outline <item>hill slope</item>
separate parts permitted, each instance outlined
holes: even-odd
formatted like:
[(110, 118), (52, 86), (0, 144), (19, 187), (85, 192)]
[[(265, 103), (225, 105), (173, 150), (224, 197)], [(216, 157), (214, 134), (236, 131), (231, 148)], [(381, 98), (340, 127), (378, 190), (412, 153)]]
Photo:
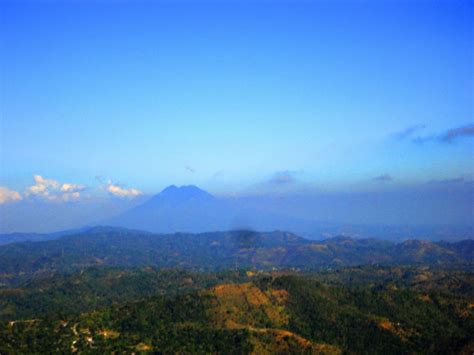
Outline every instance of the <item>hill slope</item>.
[(237, 231), (196, 234), (181, 234), (162, 235), (116, 228), (97, 227), (75, 235), (65, 236), (55, 240), (40, 242), (26, 242), (0, 246), (0, 283), (10, 284), (15, 281), (35, 274), (71, 271), (93, 266), (121, 266), (125, 267), (152, 266), (168, 268), (180, 268), (213, 270), (249, 267), (261, 269), (284, 268), (316, 269), (324, 267), (336, 267), (366, 264), (416, 264), (459, 265), (472, 263), (474, 241), (466, 241), (458, 243), (436, 243), (424, 241), (409, 241), (399, 244), (376, 240), (363, 240), (347, 238), (335, 238), (318, 242), (310, 241), (287, 232), (269, 232)]
[[(471, 334), (474, 330), (474, 315), (470, 300), (472, 293), (465, 297), (420, 292), (405, 288), (397, 289), (383, 283), (375, 287), (351, 287), (350, 283), (339, 285), (328, 285), (312, 280), (313, 275), (304, 277), (292, 274), (261, 273), (243, 282), (229, 282), (224, 279), (216, 285), (170, 296), (154, 295), (130, 302), (125, 302), (79, 314), (51, 314), (46, 317), (0, 322), (0, 352), (42, 352), (54, 349), (60, 352), (79, 351), (119, 352), (152, 351), (167, 353), (253, 353), (257, 354), (294, 353), (330, 354), (371, 352), (380, 353), (454, 353), (470, 349)], [(196, 275), (174, 274), (175, 282), (182, 285), (184, 280), (195, 279)], [(133, 280), (131, 286), (140, 285), (142, 276), (150, 281), (150, 275), (141, 273)], [(168, 283), (171, 279), (169, 274), (164, 280)], [(57, 302), (62, 302), (58, 291)], [(85, 287), (83, 297), (89, 293)], [(121, 277), (112, 273), (113, 278)], [(0, 302), (5, 297), (0, 294)]]

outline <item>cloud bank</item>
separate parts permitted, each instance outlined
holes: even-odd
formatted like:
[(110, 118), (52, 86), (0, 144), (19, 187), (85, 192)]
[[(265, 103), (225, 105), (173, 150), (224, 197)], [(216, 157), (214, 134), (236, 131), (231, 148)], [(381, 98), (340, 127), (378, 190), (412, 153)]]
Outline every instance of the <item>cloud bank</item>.
[(109, 180), (107, 187), (107, 191), (114, 196), (122, 198), (133, 198), (142, 195), (142, 192), (137, 189), (133, 188), (127, 189), (121, 187), (117, 185), (112, 184), (111, 180), (110, 182)]
[(393, 135), (398, 141), (410, 139), (413, 143), (422, 144), (427, 142), (436, 141), (440, 143), (452, 143), (463, 138), (474, 137), (474, 124), (469, 124), (464, 126), (452, 128), (438, 134), (433, 134), (424, 136), (420, 135), (416, 136), (414, 134), (424, 129), (426, 127), (423, 125), (417, 125), (409, 127), (402, 131), (394, 133)]
[(59, 183), (57, 180), (44, 178), (40, 175), (34, 175), (35, 184), (28, 188), (25, 195), (44, 199), (50, 201), (75, 201), (80, 199), (82, 190), (85, 190), (86, 186), (78, 184), (70, 183)]
[[(50, 179), (37, 174), (33, 176), (34, 184), (26, 188), (25, 192), (23, 196), (18, 192), (5, 187), (0, 187), (0, 204), (27, 199), (34, 199), (51, 202), (63, 202), (78, 201), (83, 197), (82, 192), (87, 189), (85, 185), (70, 182), (62, 183), (54, 179)], [(102, 189), (107, 191), (110, 195), (122, 198), (134, 198), (143, 195), (141, 191), (134, 188), (127, 189), (113, 183), (110, 179), (107, 184), (100, 187)]]
[(452, 142), (457, 139), (464, 137), (470, 137), (474, 136), (474, 124), (472, 124), (465, 126), (452, 129), (451, 129), (447, 131), (440, 137), (443, 142), (447, 142), (448, 143)]
[(11, 190), (6, 187), (0, 187), (0, 204), (5, 204), (3, 203), (18, 201), (22, 199), (22, 196), (17, 191)]

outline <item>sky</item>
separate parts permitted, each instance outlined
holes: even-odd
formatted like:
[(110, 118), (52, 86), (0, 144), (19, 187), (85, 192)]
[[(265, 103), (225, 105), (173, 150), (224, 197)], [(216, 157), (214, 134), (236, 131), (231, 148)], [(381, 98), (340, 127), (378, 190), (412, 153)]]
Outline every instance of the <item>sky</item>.
[(13, 203), (33, 197), (67, 202), (93, 196), (129, 198), (153, 194), (171, 184), (195, 184), (217, 195), (244, 195), (300, 192), (345, 193), (368, 191), (406, 191), (433, 182), (461, 183), (472, 194), (474, 133), (474, 34), (474, 2), (457, 0), (443, 1), (249, 1), (16, 1), (0, 1), (1, 76), (0, 81), (0, 203)]

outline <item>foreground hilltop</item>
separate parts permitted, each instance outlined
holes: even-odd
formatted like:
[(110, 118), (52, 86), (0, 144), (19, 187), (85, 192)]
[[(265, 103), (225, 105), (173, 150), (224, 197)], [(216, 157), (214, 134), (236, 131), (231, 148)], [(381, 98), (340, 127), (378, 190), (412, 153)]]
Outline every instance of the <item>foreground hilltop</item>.
[(199, 273), (186, 271), (145, 269), (139, 270), (107, 269), (91, 269), (78, 273), (42, 278), (13, 289), (0, 289), (0, 353), (76, 352), (80, 353), (103, 352), (215, 353), (266, 354), (331, 354), (372, 352), (379, 353), (473, 353), (472, 274), (468, 272), (444, 271), (425, 268), (382, 268), (368, 266), (317, 273), (232, 271), (220, 273)]
[(41, 272), (72, 271), (92, 266), (111, 266), (132, 267), (147, 266), (209, 270), (244, 268), (268, 269), (277, 268), (297, 268), (306, 270), (367, 264), (399, 265), (404, 264), (416, 264), (472, 266), (474, 249), (474, 241), (465, 241), (453, 243), (411, 240), (398, 244), (381, 240), (340, 237), (317, 242), (308, 240), (291, 233), (278, 231), (271, 232), (237, 231), (190, 234), (183, 233), (162, 235), (111, 227), (97, 227), (72, 235), (68, 235), (51, 241), (16, 243), (0, 247), (0, 282), (11, 283), (18, 277), (24, 278)]

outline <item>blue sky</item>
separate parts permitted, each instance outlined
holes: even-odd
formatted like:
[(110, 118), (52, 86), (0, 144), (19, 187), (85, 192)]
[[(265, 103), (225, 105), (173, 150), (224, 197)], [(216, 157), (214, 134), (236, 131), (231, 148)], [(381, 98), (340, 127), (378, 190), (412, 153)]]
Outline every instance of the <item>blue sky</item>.
[(474, 175), (473, 158), (473, 1), (216, 1), (212, 2), (110, 1), (0, 1), (1, 71), (1, 165), (0, 186), (19, 192), (23, 196), (35, 186), (34, 175), (64, 183), (85, 186), (72, 192), (99, 194), (113, 186), (152, 194), (171, 184), (196, 184), (216, 194), (249, 193), (298, 186), (320, 191), (401, 188), (430, 181), (463, 178), (470, 181)]

